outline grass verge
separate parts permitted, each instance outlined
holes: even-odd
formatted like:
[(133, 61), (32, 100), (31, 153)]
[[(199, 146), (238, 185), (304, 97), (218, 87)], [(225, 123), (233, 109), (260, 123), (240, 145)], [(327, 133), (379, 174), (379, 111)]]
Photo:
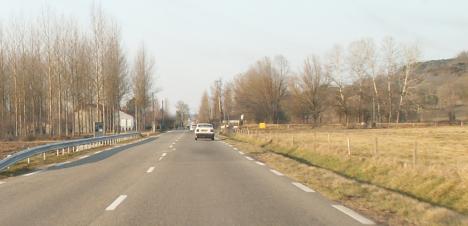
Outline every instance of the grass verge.
[[(296, 180), (306, 184), (333, 200), (338, 201), (363, 213), (380, 223), (390, 225), (468, 225), (468, 221), (467, 216), (461, 213), (414, 198), (403, 193), (388, 189), (355, 179), (312, 163), (308, 160), (311, 156), (304, 158), (304, 156), (294, 155), (294, 150), (298, 148), (286, 149), (276, 146), (268, 142), (258, 142), (258, 140), (246, 139), (246, 137), (234, 136), (230, 141), (252, 155)], [(331, 160), (322, 158), (321, 162), (333, 165), (338, 163)], [(352, 163), (345, 168), (353, 169)]]

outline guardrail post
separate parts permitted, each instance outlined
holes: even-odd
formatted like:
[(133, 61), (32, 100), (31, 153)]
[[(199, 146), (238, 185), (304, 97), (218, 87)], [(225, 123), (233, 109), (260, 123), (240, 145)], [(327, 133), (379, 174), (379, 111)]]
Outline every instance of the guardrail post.
[(43, 159), (45, 162), (46, 158), (46, 153), (44, 151), (43, 155)]
[(30, 163), (30, 158), (28, 156), (27, 161), (28, 166)]
[(56, 153), (56, 155), (59, 156), (59, 150), (57, 148)]

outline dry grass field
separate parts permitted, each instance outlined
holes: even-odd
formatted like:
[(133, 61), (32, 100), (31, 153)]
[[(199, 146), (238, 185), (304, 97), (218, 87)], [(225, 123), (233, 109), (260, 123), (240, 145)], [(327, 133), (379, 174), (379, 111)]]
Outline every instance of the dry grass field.
[(285, 129), (273, 130), (251, 130), (236, 134), (232, 138), (260, 146), (267, 150), (296, 160), (303, 163), (332, 171), (347, 178), (382, 188), (437, 206), (447, 208), (468, 216), (468, 127), (450, 127), (386, 129), (317, 129), (289, 130)]

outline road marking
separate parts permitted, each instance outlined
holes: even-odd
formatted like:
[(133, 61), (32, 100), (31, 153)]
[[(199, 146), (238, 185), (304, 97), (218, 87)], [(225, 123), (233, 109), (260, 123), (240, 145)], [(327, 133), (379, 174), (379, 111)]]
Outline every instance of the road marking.
[(234, 148), (232, 149), (237, 150), (239, 149), (234, 147)]
[(173, 151), (177, 150), (175, 149), (177, 148), (173, 148)]
[(293, 182), (291, 183), (305, 192), (315, 192), (315, 191), (304, 185), (300, 183), (296, 182)]
[(263, 166), (265, 166), (265, 164), (261, 162), (257, 161), (256, 160), (256, 164)]
[(375, 224), (374, 222), (368, 219), (352, 210), (344, 206), (340, 205), (331, 205), (335, 208), (349, 216), (356, 220), (362, 224), (368, 225), (372, 225)]
[(71, 163), (71, 161), (65, 161), (67, 162), (58, 163), (54, 165), (54, 166), (58, 167), (66, 164)]
[(154, 171), (155, 167), (150, 167), (146, 172), (146, 173), (150, 173)]
[(275, 169), (270, 169), (271, 172), (278, 176), (283, 176), (283, 174), (278, 171), (274, 170)]
[(239, 152), (238, 150), (239, 154), (244, 155), (244, 152), (240, 151)]
[(166, 156), (168, 154), (166, 153), (162, 153), (162, 157)]
[(30, 176), (38, 173), (42, 171), (40, 170), (38, 171), (33, 172), (26, 174), (22, 175), (24, 176)]
[(173, 142), (172, 145), (175, 145), (175, 142)]
[(164, 158), (162, 157), (160, 157), (159, 160), (160, 161)]
[(0, 180), (0, 185), (5, 183), (7, 182), (1, 181)]
[(116, 209), (127, 197), (127, 195), (121, 195), (105, 209), (107, 210), (105, 211), (112, 211)]
[(98, 154), (102, 152), (103, 151), (97, 151), (93, 154)]
[(251, 161), (254, 159), (248, 156), (245, 157), (245, 158)]
[(170, 145), (169, 148), (173, 148), (173, 145)]
[(85, 155), (78, 158), (79, 159), (83, 159), (89, 157), (89, 155)]

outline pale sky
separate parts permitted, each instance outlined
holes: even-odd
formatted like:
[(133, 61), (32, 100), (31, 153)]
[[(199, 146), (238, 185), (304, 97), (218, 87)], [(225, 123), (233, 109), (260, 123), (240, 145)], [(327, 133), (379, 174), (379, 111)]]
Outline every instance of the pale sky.
[(179, 99), (190, 104), (191, 112), (197, 112), (202, 93), (216, 79), (229, 80), (235, 75), (244, 71), (257, 60), (265, 56), (284, 55), (290, 62), (293, 69), (297, 69), (304, 59), (312, 54), (323, 55), (335, 44), (346, 46), (352, 41), (362, 38), (372, 38), (377, 42), (386, 36), (393, 36), (398, 42), (417, 43), (422, 50), (422, 59), (436, 59), (453, 57), (462, 50), (468, 50), (468, 1), (460, 0), (285, 0), (199, 0), (195, 1), (181, 0), (134, 0), (130, 1), (112, 0), (12, 0), (8, 1), (0, 0), (0, 22), (5, 23), (12, 17), (22, 16), (34, 18), (46, 7), (75, 18), (83, 25), (89, 26), (90, 9), (93, 3), (100, 4), (105, 13), (121, 24), (124, 45), (131, 56), (142, 42), (155, 57), (157, 78), (154, 82), (162, 91), (158, 93), (159, 97), (169, 98), (172, 107)]

